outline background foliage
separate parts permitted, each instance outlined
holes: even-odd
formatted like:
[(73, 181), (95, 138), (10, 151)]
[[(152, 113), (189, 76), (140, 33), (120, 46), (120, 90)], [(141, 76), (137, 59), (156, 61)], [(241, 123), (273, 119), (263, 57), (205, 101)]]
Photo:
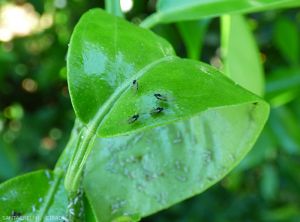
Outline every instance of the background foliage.
[[(287, 9), (247, 15), (247, 20), (253, 31), (260, 49), (261, 60), (264, 64), (266, 76), (266, 98), (272, 105), (271, 116), (257, 144), (237, 169), (219, 183), (200, 195), (175, 206), (143, 221), (255, 221), (300, 221), (300, 215), (300, 110), (300, 14), (299, 9)], [(75, 117), (71, 105), (66, 80), (65, 57), (70, 36), (74, 26), (83, 12), (94, 7), (103, 7), (104, 3), (100, 1), (65, 0), (45, 1), (34, 0), (33, 1), (0, 1), (0, 8), (9, 3), (24, 5), (29, 3), (40, 16), (48, 16), (50, 23), (49, 27), (27, 36), (0, 43), (0, 182), (29, 171), (53, 167), (67, 140)], [(220, 57), (220, 19), (213, 19), (208, 24), (200, 60), (219, 67), (223, 66)], [(187, 53), (184, 42), (184, 38), (181, 34), (182, 24), (157, 25), (153, 30), (168, 40), (173, 46), (179, 56), (185, 57)], [(133, 9), (125, 15), (128, 20), (138, 23), (155, 9), (155, 1), (135, 0)], [(194, 57), (200, 56), (194, 53)]]

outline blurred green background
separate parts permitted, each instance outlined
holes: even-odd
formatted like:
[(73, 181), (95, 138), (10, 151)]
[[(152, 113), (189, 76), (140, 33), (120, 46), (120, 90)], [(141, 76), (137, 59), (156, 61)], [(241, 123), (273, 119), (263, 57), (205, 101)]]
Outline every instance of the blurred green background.
[[(94, 7), (104, 7), (103, 1), (66, 0), (30, 0), (2, 1), (0, 3), (0, 145), (0, 182), (29, 171), (53, 167), (67, 141), (75, 117), (70, 100), (67, 87), (65, 61), (68, 43), (73, 29), (80, 16), (87, 10)], [(242, 163), (227, 177), (204, 193), (174, 206), (169, 209), (144, 219), (143, 221), (165, 222), (234, 221), (300, 221), (300, 12), (299, 8), (271, 11), (248, 15), (248, 20), (259, 46), (266, 75), (266, 100), (270, 102), (272, 107), (270, 118), (262, 134), (254, 148)], [(220, 19), (212, 19), (203, 38), (203, 47), (200, 59), (215, 66), (222, 66), (220, 55)], [(155, 26), (154, 31), (171, 42), (180, 57), (186, 57), (186, 51), (182, 37), (176, 24)], [(155, 10), (155, 0), (135, 0), (133, 6), (126, 14), (126, 18), (134, 23), (138, 23)]]

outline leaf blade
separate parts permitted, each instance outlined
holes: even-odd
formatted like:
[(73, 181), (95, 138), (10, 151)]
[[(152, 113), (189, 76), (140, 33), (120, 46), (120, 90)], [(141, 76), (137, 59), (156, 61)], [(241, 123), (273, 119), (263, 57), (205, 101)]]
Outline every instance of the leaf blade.
[[(89, 125), (88, 136), (96, 133), (100, 136), (106, 137), (128, 133), (134, 130), (141, 130), (149, 126), (153, 127), (190, 117), (210, 108), (247, 102), (255, 102), (261, 100), (243, 90), (221, 74), (209, 66), (195, 61), (182, 60), (174, 56), (171, 46), (161, 39), (150, 32), (134, 26), (110, 15), (99, 9), (95, 9), (86, 13), (78, 24), (72, 37), (68, 58), (68, 78), (73, 106), (78, 117), (85, 123)], [(149, 116), (150, 109), (162, 108), (175, 114), (160, 118), (150, 118), (138, 127), (131, 127), (139, 124), (131, 124), (126, 121), (131, 117), (135, 117), (134, 122), (140, 117), (140, 109)], [(173, 105), (172, 109), (165, 109), (167, 107), (158, 107), (159, 103), (154, 98), (155, 90), (160, 90), (174, 97), (167, 105)], [(129, 44), (124, 43), (133, 37), (142, 41), (151, 40), (148, 45), (140, 50), (140, 42)], [(94, 32), (94, 26), (102, 28), (106, 32)], [(127, 62), (117, 60), (119, 55), (123, 58), (128, 58)], [(194, 104), (188, 98), (193, 94), (193, 99), (198, 98)], [(107, 35), (113, 35), (113, 40), (108, 42)], [(148, 88), (147, 93), (140, 93), (144, 88)], [(129, 30), (135, 33), (125, 36)], [(140, 56), (143, 54), (147, 53), (141, 60)], [(132, 91), (134, 81), (137, 84)], [(199, 92), (199, 85), (204, 89)], [(95, 59), (102, 61), (99, 65)], [(98, 22), (102, 18), (106, 22)], [(181, 98), (182, 93), (186, 98)], [(118, 101), (123, 98), (123, 103)], [(170, 60), (170, 65), (166, 62)], [(114, 113), (116, 109), (120, 111)]]
[[(140, 74), (138, 78), (140, 89), (138, 93), (133, 93), (130, 87), (124, 92), (114, 104), (107, 116), (98, 127), (99, 137), (107, 137), (124, 134), (138, 130), (139, 131), (147, 128), (151, 128), (183, 119), (190, 118), (208, 109), (247, 103), (260, 102), (260, 99), (236, 85), (216, 70), (207, 65), (191, 60), (186, 60), (173, 57), (169, 57), (156, 64)], [(127, 122), (128, 118), (138, 113), (139, 117), (133, 124)], [(158, 107), (164, 108), (162, 112), (154, 115), (150, 111)], [(166, 101), (161, 101), (153, 95), (159, 93), (166, 97)]]
[[(196, 61), (177, 58), (168, 44), (164, 44), (162, 51), (160, 38), (153, 37), (153, 41), (158, 41), (151, 61), (146, 60), (138, 64), (139, 69), (133, 69), (130, 75), (125, 76), (127, 72), (107, 72), (115, 77), (122, 76), (120, 83), (115, 85), (114, 91), (105, 91), (106, 98), (100, 103), (93, 103), (93, 98), (87, 100), (87, 106), (79, 106), (73, 98), (73, 106), (83, 114), (89, 106), (95, 106), (86, 121), (87, 127), (83, 129), (83, 145), (77, 148), (81, 151), (76, 153), (68, 172), (67, 177), (71, 183), (71, 189), (78, 186), (72, 184), (74, 175), (79, 178), (88, 155), (89, 155), (84, 180), (85, 191), (99, 221), (107, 221), (120, 220), (126, 217), (138, 218), (165, 208), (177, 202), (199, 193), (218, 181), (238, 163), (254, 144), (267, 118), (269, 111), (268, 104), (255, 95), (234, 83), (221, 73), (210, 66)], [(173, 160), (183, 157), (183, 163), (188, 164), (191, 171), (206, 175), (205, 179), (201, 186), (190, 184), (182, 188), (179, 183), (184, 177), (176, 178), (174, 172), (170, 172), (171, 178), (152, 184), (147, 181), (156, 176), (145, 174), (143, 167), (147, 165), (139, 167), (139, 179), (150, 186), (152, 193), (160, 189), (169, 193), (169, 188), (176, 189), (180, 187), (183, 192), (171, 189), (171, 193), (178, 193), (178, 195), (170, 195), (168, 199), (163, 197), (148, 197), (134, 192), (138, 189), (132, 178), (123, 179), (123, 175), (107, 175), (112, 172), (103, 172), (115, 164), (107, 165), (112, 161), (118, 161), (119, 155), (111, 155), (110, 149), (121, 149), (127, 145), (144, 157), (149, 149), (155, 150), (156, 158), (148, 163), (150, 167), (156, 164), (163, 168), (168, 156)], [(111, 65), (116, 63), (115, 57), (119, 42), (116, 37), (110, 45), (101, 41), (106, 29), (103, 25), (103, 32), (97, 32), (97, 38), (84, 40), (99, 45), (95, 49), (100, 51), (104, 49), (109, 52), (113, 50), (113, 56), (109, 57)], [(83, 71), (80, 82), (72, 80), (75, 74), (71, 69), (69, 83), (75, 85), (72, 98), (82, 91), (76, 89), (76, 84), (93, 85), (99, 90), (102, 83), (92, 80), (85, 81), (88, 75)], [(218, 158), (214, 160), (210, 166), (213, 170), (204, 167), (200, 169), (196, 162), (203, 161), (203, 153), (211, 148)], [(111, 30), (109, 25), (115, 25), (116, 19), (109, 18), (105, 25), (110, 34), (115, 37), (115, 30), (125, 29), (134, 33), (136, 29), (124, 22), (118, 22), (118, 28)], [(94, 20), (100, 16), (108, 17), (101, 10), (95, 10), (85, 17)], [(176, 150), (172, 149), (179, 129), (184, 134)], [(130, 51), (123, 47), (122, 53), (128, 53), (132, 58), (131, 51), (138, 50), (140, 45), (136, 42), (128, 45), (135, 48)], [(194, 147), (198, 155), (192, 155), (188, 148), (194, 146), (193, 141), (200, 146), (200, 150)], [(92, 148), (96, 133), (100, 136), (98, 148)], [(87, 31), (83, 21), (74, 34)], [(224, 157), (233, 152), (237, 157), (230, 161)], [(225, 171), (219, 171), (215, 166), (221, 167), (223, 163), (227, 163)], [(141, 206), (139, 198), (147, 198), (146, 205)], [(84, 70), (84, 64), (78, 59), (79, 69)], [(129, 171), (123, 172), (124, 168), (120, 164), (119, 169), (128, 176)], [(126, 188), (130, 193), (125, 192), (122, 183), (126, 181)], [(157, 199), (167, 199), (165, 203), (158, 203)], [(143, 123), (140, 118), (146, 113), (147, 117)], [(195, 179), (194, 175), (187, 175), (186, 179)], [(72, 55), (73, 63), (76, 64), (76, 55)], [(93, 70), (97, 70), (91, 60), (91, 66)], [(81, 39), (85, 35), (79, 34), (76, 38)], [(83, 49), (74, 47), (80, 54)], [(164, 146), (168, 146), (168, 151), (164, 150)], [(107, 178), (100, 181), (96, 178)], [(214, 177), (209, 179), (208, 173)], [(107, 159), (114, 156), (115, 160)], [(71, 46), (77, 41), (71, 41)], [(137, 62), (134, 57), (132, 63)], [(169, 53), (160, 53), (165, 50)], [(143, 31), (143, 35), (149, 35)], [(139, 35), (140, 31), (134, 34)], [(115, 189), (112, 193), (110, 189)]]
[(263, 68), (260, 58), (259, 50), (257, 46), (254, 38), (252, 34), (246, 21), (242, 15), (226, 15), (221, 17), (222, 37), (222, 44), (221, 49), (224, 62), (224, 66), (225, 74), (229, 77), (234, 81), (239, 84), (245, 88), (258, 95), (263, 96), (265, 90), (264, 88), (265, 84)]
[[(90, 121), (97, 112), (99, 107), (103, 105), (113, 92), (121, 83), (146, 65), (164, 56), (174, 54), (172, 47), (166, 41), (150, 32), (139, 28), (118, 18), (112, 16), (99, 9), (93, 9), (83, 15), (76, 27), (72, 36), (68, 53), (67, 63), (68, 75), (68, 82), (72, 102), (75, 112), (82, 122), (86, 123)], [(127, 44), (128, 37), (135, 41), (140, 43), (139, 47), (132, 47), (132, 44)], [(126, 35), (126, 29), (131, 30), (133, 34)], [(132, 52), (126, 55), (124, 52)]]
[[(234, 106), (221, 109), (209, 110), (190, 120), (182, 121), (141, 132), (119, 137), (107, 138), (99, 138), (88, 160), (84, 180), (84, 187), (90, 202), (97, 207), (96, 217), (103, 222), (110, 221), (124, 214), (129, 215), (139, 214), (143, 217), (164, 209), (180, 201), (202, 192), (227, 174), (244, 156), (251, 148), (263, 127), (263, 124), (255, 124), (256, 121), (265, 122), (268, 114), (262, 116), (267, 105), (262, 103), (257, 107), (249, 104), (240, 106)], [(249, 114), (249, 119), (244, 116)]]
[(5, 182), (0, 185), (0, 192), (1, 196), (0, 207), (2, 215), (11, 218), (13, 211), (17, 212), (21, 214), (21, 216), (26, 216), (33, 217), (39, 221), (45, 218), (45, 216), (54, 216), (60, 217), (65, 216), (65, 212), (67, 204), (67, 196), (64, 190), (62, 180), (62, 176), (48, 171), (41, 170), (23, 175), (12, 179)]
[(143, 27), (151, 27), (158, 23), (167, 23), (179, 21), (195, 20), (203, 18), (212, 17), (217, 17), (224, 14), (243, 13), (250, 13), (287, 7), (296, 7), (300, 5), (299, 1), (295, 0), (277, 0), (273, 1), (269, 0), (259, 0), (255, 1), (247, 0), (205, 0), (206, 1), (190, 0), (186, 1), (180, 0), (160, 0), (157, 5), (157, 12), (144, 21), (142, 24)]

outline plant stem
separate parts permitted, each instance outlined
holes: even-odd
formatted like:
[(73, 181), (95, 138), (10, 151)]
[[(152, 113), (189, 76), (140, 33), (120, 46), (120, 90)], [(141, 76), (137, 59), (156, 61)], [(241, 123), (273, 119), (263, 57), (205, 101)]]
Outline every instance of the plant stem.
[(120, 6), (120, 0), (105, 0), (105, 10), (110, 13), (116, 16), (123, 17), (124, 17), (123, 13)]
[(142, 22), (140, 23), (140, 27), (142, 27), (148, 29), (149, 29), (160, 23), (161, 19), (161, 15), (157, 13), (155, 13), (153, 14), (148, 17)]
[(71, 159), (67, 172), (65, 180), (65, 188), (70, 192), (76, 192), (78, 189), (81, 181), (83, 169), (89, 154), (94, 144), (94, 143), (96, 136), (96, 127), (86, 127), (88, 128), (83, 128), (80, 133), (79, 136), (76, 147), (72, 156)]

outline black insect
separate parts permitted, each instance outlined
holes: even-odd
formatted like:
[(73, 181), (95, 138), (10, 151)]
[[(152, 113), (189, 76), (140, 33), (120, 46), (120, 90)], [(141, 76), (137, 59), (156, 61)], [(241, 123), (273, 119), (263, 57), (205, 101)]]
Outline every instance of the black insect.
[(23, 215), (21, 213), (14, 210), (11, 212), (11, 216), (14, 217), (19, 217)]
[(137, 121), (139, 117), (139, 114), (136, 114), (134, 115), (128, 119), (128, 123), (131, 124)]
[(156, 93), (153, 95), (157, 98), (156, 99), (164, 101), (167, 101), (167, 98), (163, 95), (159, 94), (161, 93)]
[(165, 109), (161, 107), (158, 107), (156, 108), (152, 110), (151, 109), (151, 114), (159, 114), (160, 113)]
[(132, 89), (135, 91), (133, 92), (137, 92), (139, 87), (138, 82), (137, 80), (133, 80), (132, 85)]

